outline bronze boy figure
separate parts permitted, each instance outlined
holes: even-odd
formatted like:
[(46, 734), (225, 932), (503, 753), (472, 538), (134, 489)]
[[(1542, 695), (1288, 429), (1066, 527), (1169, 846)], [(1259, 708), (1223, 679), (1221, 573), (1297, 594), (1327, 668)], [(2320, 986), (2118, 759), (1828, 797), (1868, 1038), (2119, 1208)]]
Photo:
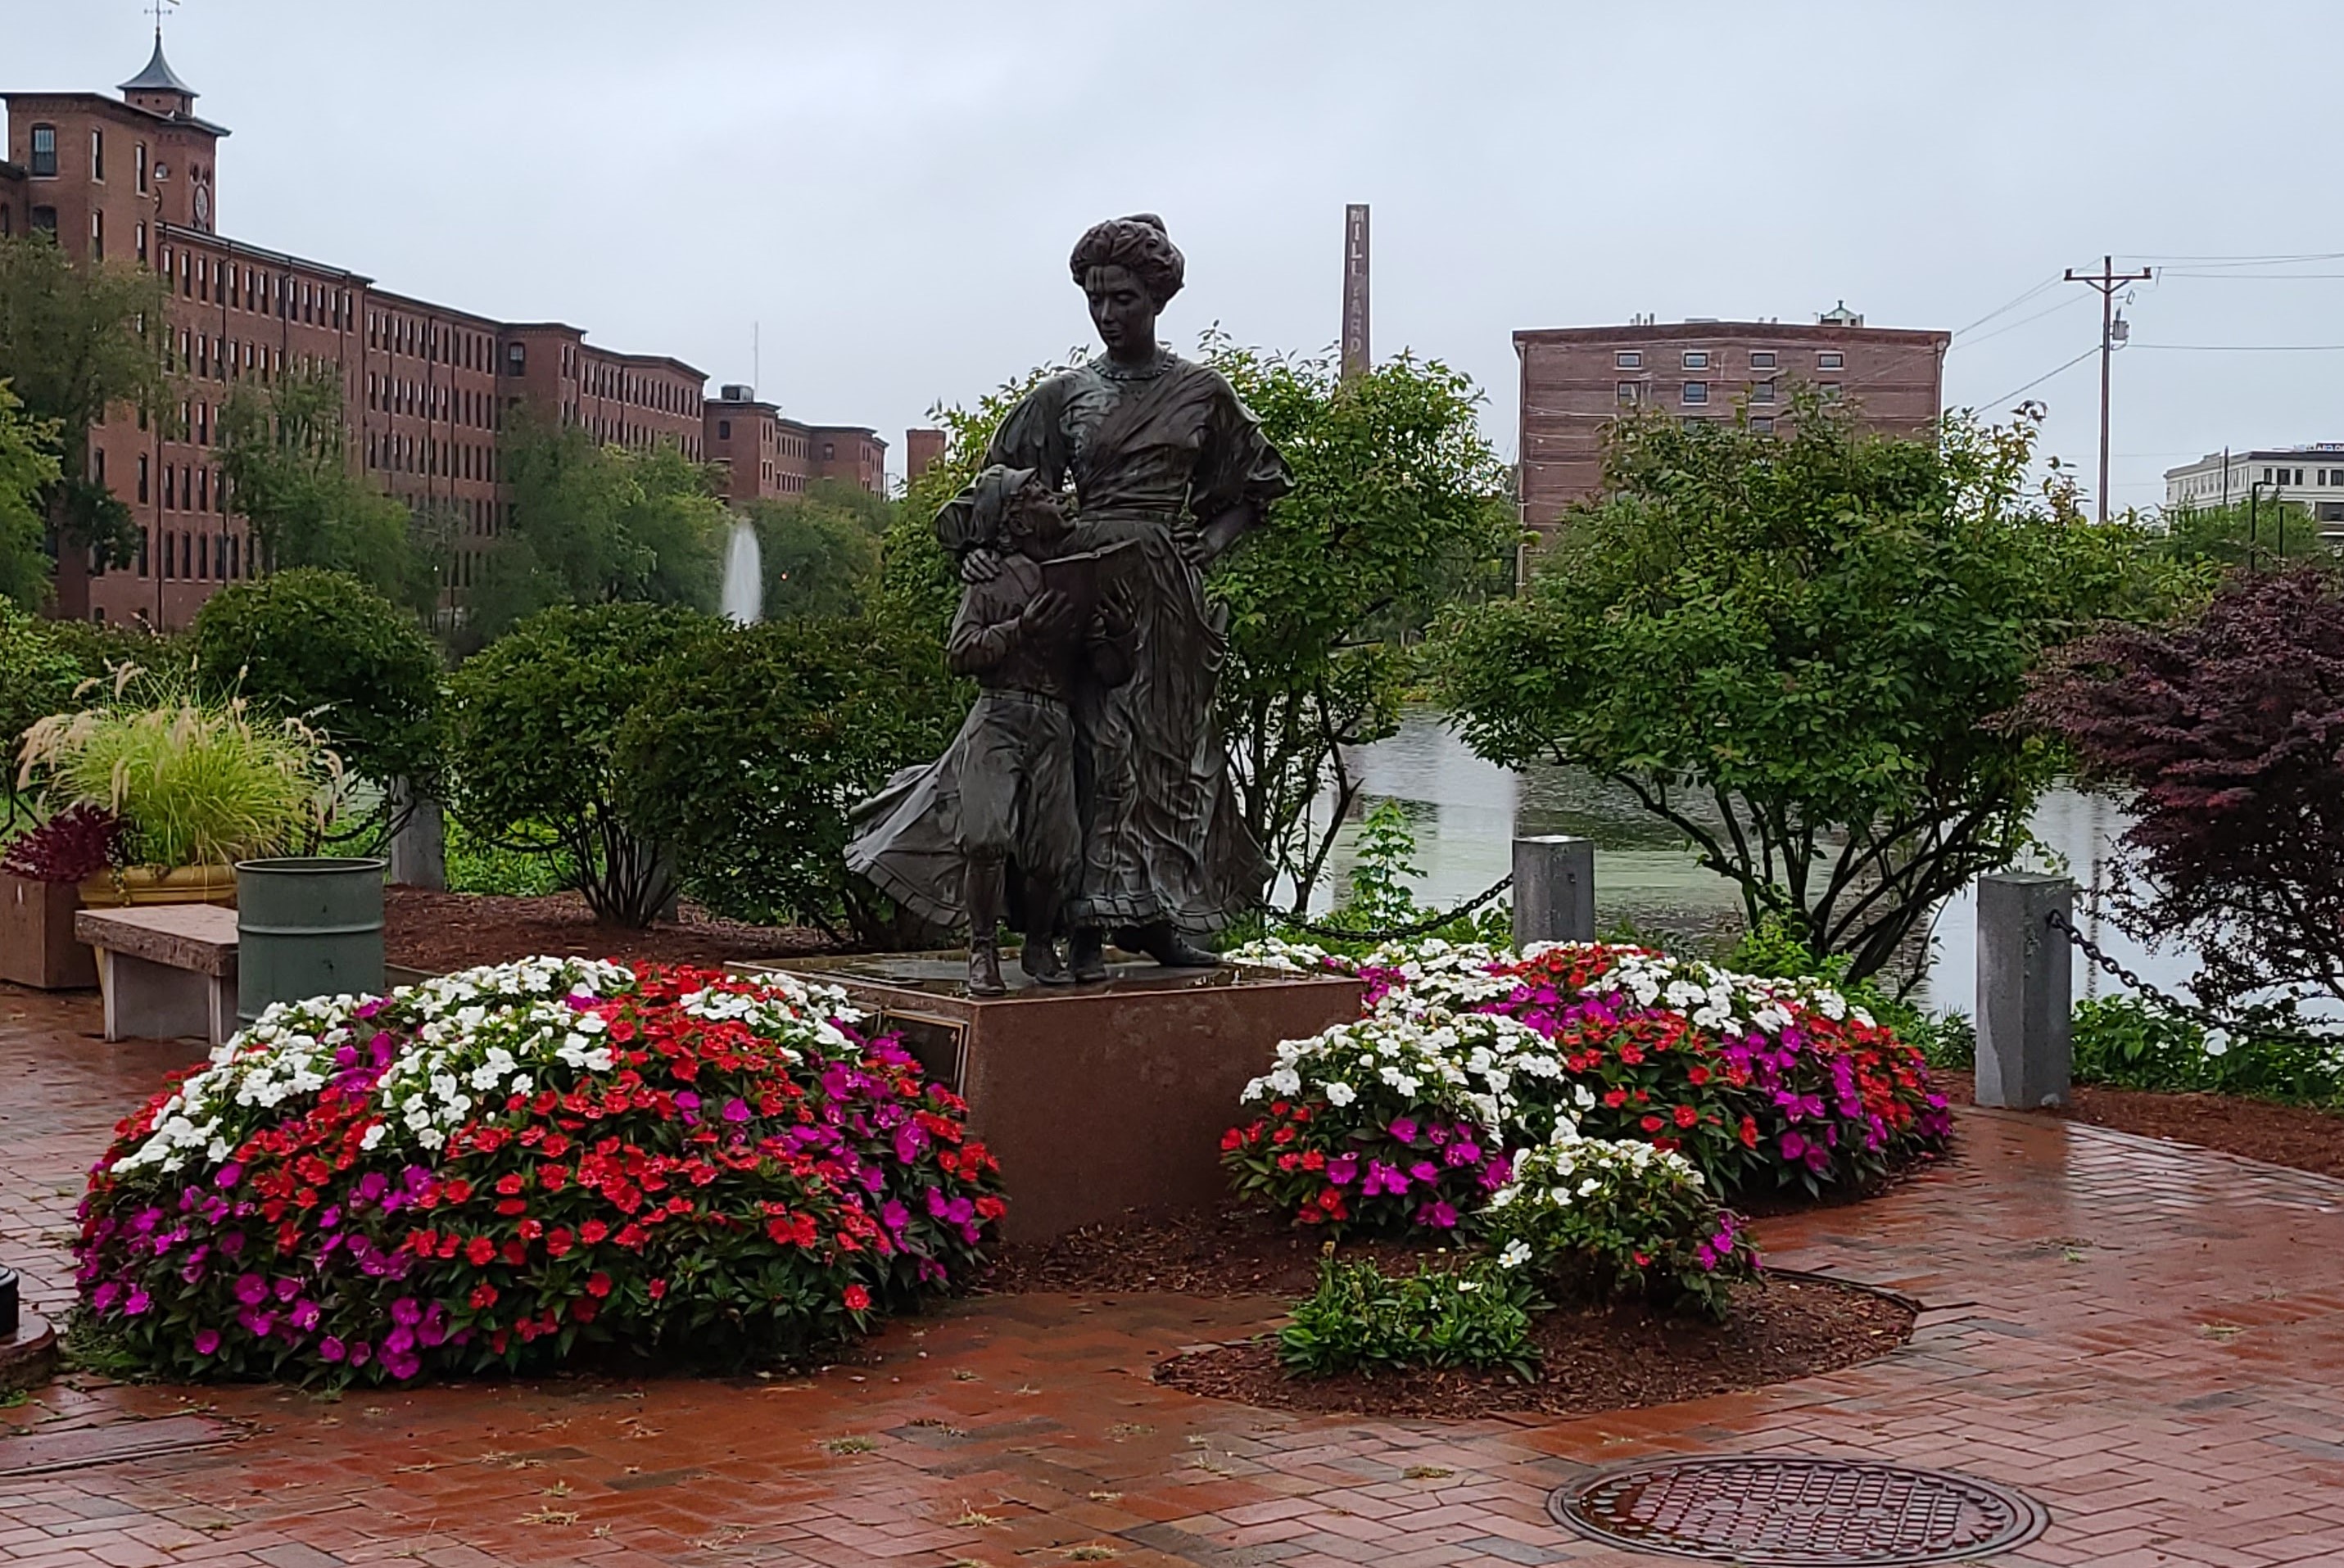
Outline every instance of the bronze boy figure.
[[(968, 990), (975, 995), (1002, 995), (996, 930), (1010, 909), (1008, 868), (1018, 869), (1018, 924), (1026, 934), (1020, 966), (1038, 983), (1059, 986), (1072, 980), (1056, 946), (1063, 910), (1078, 884), (1083, 851), (1076, 805), (1072, 705), (1078, 681), (1110, 689), (1129, 676), (1132, 618), (1120, 594), (1089, 606), (1046, 582), (1044, 563), (1062, 557), (1072, 531), (1056, 497), (1032, 470), (994, 466), (953, 506), (965, 509), (960, 526), (991, 541), (1002, 562), (998, 574), (965, 586), (945, 649), (951, 668), (978, 680), (981, 694), (951, 748), (936, 763), (901, 774), (857, 815), (864, 829), (847, 849), (847, 863), (931, 923), (950, 929), (965, 914), (970, 931)], [(958, 860), (958, 877), (945, 875), (946, 859)], [(961, 910), (946, 902), (957, 889)]]

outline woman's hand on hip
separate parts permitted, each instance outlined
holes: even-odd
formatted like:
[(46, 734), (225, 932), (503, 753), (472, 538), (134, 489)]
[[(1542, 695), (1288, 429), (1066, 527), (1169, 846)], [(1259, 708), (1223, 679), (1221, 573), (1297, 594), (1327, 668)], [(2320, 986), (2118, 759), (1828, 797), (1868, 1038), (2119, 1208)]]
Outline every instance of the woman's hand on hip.
[(999, 576), (1003, 568), (1003, 564), (997, 553), (982, 547), (966, 551), (959, 562), (959, 576), (965, 584), (974, 585), (992, 581)]

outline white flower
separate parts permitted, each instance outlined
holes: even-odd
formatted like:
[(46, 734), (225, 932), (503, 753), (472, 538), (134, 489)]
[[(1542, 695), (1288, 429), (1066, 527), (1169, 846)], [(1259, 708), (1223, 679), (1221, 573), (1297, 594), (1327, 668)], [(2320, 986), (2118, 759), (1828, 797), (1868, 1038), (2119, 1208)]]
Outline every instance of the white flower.
[(1511, 1241), (1499, 1252), (1497, 1261), (1502, 1268), (1511, 1270), (1519, 1267), (1531, 1258), (1531, 1250), (1528, 1243), (1519, 1239)]
[(1338, 1080), (1326, 1084), (1323, 1091), (1324, 1096), (1330, 1104), (1339, 1108), (1349, 1106), (1356, 1100), (1357, 1092), (1349, 1084)]

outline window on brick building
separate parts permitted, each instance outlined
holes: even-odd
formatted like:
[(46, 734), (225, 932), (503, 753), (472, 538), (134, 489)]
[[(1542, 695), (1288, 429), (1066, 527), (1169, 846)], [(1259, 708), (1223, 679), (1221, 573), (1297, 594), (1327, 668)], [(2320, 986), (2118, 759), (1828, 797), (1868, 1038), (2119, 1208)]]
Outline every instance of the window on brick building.
[(148, 258), (147, 226), (142, 222), (135, 226), (135, 242), (136, 258), (140, 264), (145, 264)]
[(149, 157), (146, 144), (137, 143), (135, 151), (135, 169), (136, 188), (142, 194), (149, 191)]
[(91, 215), (91, 228), (89, 252), (92, 262), (104, 260), (105, 247), (104, 212), (93, 211)]
[(1817, 355), (1817, 369), (1838, 369), (1844, 367), (1844, 354), (1838, 351), (1819, 351)]
[(150, 458), (142, 454), (138, 458), (136, 489), (136, 500), (141, 503), (147, 503), (150, 498)]
[(1642, 356), (1641, 351), (1630, 350), (1615, 351), (1614, 360), (1615, 368), (1625, 369), (1642, 368)]
[(1615, 394), (1616, 401), (1623, 405), (1633, 404), (1640, 400), (1640, 384), (1633, 381), (1619, 381), (1615, 387)]
[(1687, 405), (1705, 405), (1709, 400), (1709, 385), (1705, 382), (1693, 381), (1683, 383), (1682, 390), (1682, 401)]
[(1842, 394), (1842, 384), (1834, 382), (1819, 383), (1818, 391), (1823, 400), (1828, 402), (1837, 401)]
[(1682, 355), (1682, 367), (1688, 369), (1705, 369), (1709, 367), (1710, 358), (1708, 351), (1702, 350), (1684, 350)]
[(1749, 422), (1750, 430), (1763, 434), (1772, 433), (1775, 427), (1775, 421), (1772, 416), (1753, 417)]
[(1776, 383), (1772, 377), (1752, 384), (1751, 402), (1769, 405), (1776, 400)]
[(730, 419), (720, 419), (718, 423), (718, 435), (720, 439), (729, 441), (732, 437), (732, 430)]
[(35, 206), (30, 209), (30, 227), (32, 232), (47, 234), (54, 237), (56, 234), (58, 226), (58, 217), (56, 206)]
[(28, 171), (34, 177), (55, 177), (57, 174), (56, 134), (55, 126), (36, 124), (31, 127)]
[(1753, 350), (1750, 356), (1750, 362), (1753, 369), (1771, 369), (1776, 367), (1776, 355), (1774, 350)]
[(104, 133), (102, 128), (93, 128), (91, 132), (91, 176), (94, 181), (103, 182), (105, 178)]

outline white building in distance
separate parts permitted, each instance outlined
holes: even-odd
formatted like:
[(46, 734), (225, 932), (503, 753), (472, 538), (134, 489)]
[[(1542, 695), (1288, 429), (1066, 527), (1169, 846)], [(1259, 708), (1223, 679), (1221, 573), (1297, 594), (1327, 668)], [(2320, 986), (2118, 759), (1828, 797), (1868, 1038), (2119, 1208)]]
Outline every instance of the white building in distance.
[(2247, 505), (2251, 492), (2304, 506), (2323, 528), (2325, 538), (2344, 540), (2344, 442), (2324, 442), (2284, 447), (2217, 452), (2166, 472), (2167, 508), (2174, 510)]

